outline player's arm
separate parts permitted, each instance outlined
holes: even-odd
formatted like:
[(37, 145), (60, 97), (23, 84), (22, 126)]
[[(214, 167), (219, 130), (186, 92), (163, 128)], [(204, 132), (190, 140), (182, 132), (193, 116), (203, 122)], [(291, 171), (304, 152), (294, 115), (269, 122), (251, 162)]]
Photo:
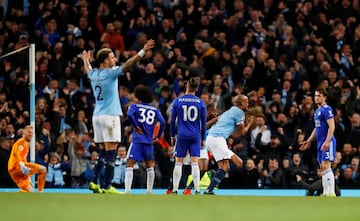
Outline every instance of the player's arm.
[(133, 105), (130, 105), (127, 112), (127, 117), (128, 115), (129, 120), (134, 127), (138, 127), (138, 123), (135, 117), (135, 109)]
[(82, 61), (83, 59), (84, 67), (84, 73), (87, 74), (91, 71), (89, 70), (92, 70), (92, 67), (90, 63), (91, 56), (90, 51), (88, 51), (84, 50), (81, 55)]
[(144, 57), (147, 51), (154, 47), (155, 42), (153, 41), (155, 40), (149, 39), (145, 44), (142, 50), (141, 50), (134, 56), (128, 59), (122, 66), (122, 70), (124, 73), (128, 71), (138, 62)]
[(248, 132), (254, 121), (254, 117), (252, 116), (250, 116), (245, 126), (245, 122), (243, 121), (239, 124), (237, 126), (236, 130), (234, 134), (236, 136), (242, 136), (246, 134)]
[(26, 163), (21, 156), (21, 152), (24, 147), (18, 144), (14, 144), (12, 148), (13, 155), (16, 163), (20, 166), (22, 173), (26, 175), (30, 173), (30, 169), (27, 167), (26, 167), (25, 163)]
[(21, 152), (23, 147), (16, 143), (15, 143), (12, 148), (12, 152), (14, 157), (13, 160), (14, 158), (16, 162), (19, 163), (23, 161), (23, 158), (21, 156)]
[(160, 139), (162, 134), (164, 131), (166, 126), (166, 122), (160, 111), (157, 111), (157, 119), (160, 124), (159, 133), (158, 131), (157, 139)]
[(244, 135), (246, 133), (245, 130), (246, 130), (245, 127), (245, 125), (243, 121), (242, 123), (238, 124), (234, 133), (233, 132), (233, 136), (237, 137), (240, 136)]
[(206, 129), (210, 129), (212, 126), (213, 125), (218, 121), (218, 117), (215, 117), (206, 122)]
[(201, 137), (202, 141), (205, 141), (205, 137), (207, 126), (206, 117), (207, 113), (207, 109), (206, 108), (205, 103), (201, 103), (204, 104), (200, 107), (202, 107), (201, 110), (202, 108), (201, 121)]
[(331, 139), (334, 133), (335, 129), (335, 125), (334, 118), (329, 118), (328, 120), (327, 118), (328, 130), (327, 135), (325, 140), (321, 148), (321, 150), (325, 150), (329, 147)]
[(310, 148), (310, 146), (311, 142), (315, 139), (316, 131), (316, 129), (314, 128), (309, 138), (306, 140), (300, 143), (300, 148), (298, 149), (303, 150), (305, 150)]
[(177, 115), (176, 104), (176, 99), (172, 105), (171, 110), (170, 128), (171, 144), (173, 147), (175, 143), (176, 127), (175, 123), (176, 121)]
[(128, 109), (127, 115), (129, 120), (133, 126), (134, 130), (139, 134), (144, 134), (144, 131), (143, 130), (138, 123), (138, 121), (135, 116), (136, 107), (135, 109), (134, 105), (130, 105), (130, 107)]
[(307, 140), (307, 141), (311, 143), (315, 138), (316, 133), (316, 129), (314, 128), (310, 136)]

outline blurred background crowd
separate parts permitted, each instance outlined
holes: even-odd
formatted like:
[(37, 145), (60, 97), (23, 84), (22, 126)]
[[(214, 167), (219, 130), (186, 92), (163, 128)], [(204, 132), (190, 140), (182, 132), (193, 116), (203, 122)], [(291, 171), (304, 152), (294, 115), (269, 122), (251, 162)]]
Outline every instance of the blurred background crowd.
[[(21, 136), (23, 127), (29, 123), (29, 74), (28, 49), (3, 58), (3, 55), (34, 42), (36, 47), (36, 161), (48, 167), (47, 187), (86, 187), (97, 157), (97, 145), (93, 142), (91, 121), (94, 101), (89, 81), (83, 73), (83, 65), (80, 55), (83, 50), (90, 50), (95, 54), (100, 48), (109, 47), (114, 51), (119, 65), (140, 50), (147, 39), (155, 39), (156, 48), (147, 54), (135, 68), (120, 78), (119, 93), (124, 114), (122, 121), (122, 142), (118, 156), (113, 183), (119, 187), (123, 185), (127, 149), (131, 141), (131, 126), (126, 116), (127, 107), (133, 102), (133, 88), (141, 83), (151, 88), (155, 97), (154, 103), (169, 123), (169, 110), (173, 99), (183, 93), (184, 82), (191, 76), (201, 77), (201, 85), (197, 95), (209, 105), (215, 107), (219, 115), (232, 106), (232, 98), (239, 93), (247, 95), (250, 101), (249, 115), (255, 116), (255, 123), (246, 136), (232, 137), (228, 140), (229, 147), (243, 159), (245, 167), (239, 171), (233, 168), (219, 188), (300, 188), (300, 180), (310, 183), (318, 179), (315, 147), (303, 152), (299, 152), (299, 143), (308, 137), (314, 127), (313, 117), (314, 111), (313, 91), (316, 87), (325, 87), (328, 91), (328, 103), (335, 111), (337, 153), (333, 168), (340, 188), (360, 188), (359, 163), (360, 155), (360, 90), (359, 86), (360, 68), (360, 1), (342, 0), (118, 0), (0, 0), (0, 186), (7, 187), (13, 185), (7, 174), (7, 158), (12, 143)], [(169, 142), (169, 131), (167, 128), (163, 137), (156, 145), (156, 188), (167, 188), (171, 179), (174, 160)], [(135, 187), (145, 187), (143, 166), (140, 161), (136, 167)], [(210, 154), (209, 171), (215, 169), (216, 165)], [(93, 68), (98, 65), (93, 60)]]

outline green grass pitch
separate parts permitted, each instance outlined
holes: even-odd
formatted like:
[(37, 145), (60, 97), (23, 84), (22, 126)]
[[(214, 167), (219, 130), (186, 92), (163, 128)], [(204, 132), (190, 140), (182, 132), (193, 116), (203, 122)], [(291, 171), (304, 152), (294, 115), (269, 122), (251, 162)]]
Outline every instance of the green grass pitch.
[(25, 193), (0, 193), (0, 220), (7, 221), (60, 221), (64, 220), (69, 221), (77, 220), (86, 221), (111, 221), (115, 220), (130, 221), (144, 220), (149, 221), (182, 221), (187, 220), (210, 221), (226, 221), (235, 220), (244, 221), (261, 220), (270, 221), (295, 220), (308, 221), (312, 220), (341, 221), (360, 221), (360, 198), (336, 197), (332, 198), (320, 197), (270, 197), (248, 196), (234, 196), (156, 195), (119, 195), (89, 194)]

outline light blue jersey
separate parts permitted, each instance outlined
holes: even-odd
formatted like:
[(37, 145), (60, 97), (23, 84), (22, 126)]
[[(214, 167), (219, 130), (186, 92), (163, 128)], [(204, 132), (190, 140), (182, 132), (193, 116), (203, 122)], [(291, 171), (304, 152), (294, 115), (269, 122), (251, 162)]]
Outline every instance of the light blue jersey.
[(123, 114), (122, 112), (118, 90), (118, 77), (123, 75), (122, 68), (119, 66), (115, 66), (115, 67), (103, 69), (94, 69), (89, 71), (88, 78), (90, 79), (92, 88), (94, 94), (96, 105), (93, 114), (94, 116), (103, 115), (107, 115), (120, 116)]
[(244, 112), (239, 108), (234, 106), (229, 109), (229, 110), (225, 111), (221, 116), (220, 114), (219, 120), (209, 129), (208, 134), (209, 135), (216, 137), (224, 137), (226, 140), (236, 129), (237, 125), (244, 124), (245, 116)]

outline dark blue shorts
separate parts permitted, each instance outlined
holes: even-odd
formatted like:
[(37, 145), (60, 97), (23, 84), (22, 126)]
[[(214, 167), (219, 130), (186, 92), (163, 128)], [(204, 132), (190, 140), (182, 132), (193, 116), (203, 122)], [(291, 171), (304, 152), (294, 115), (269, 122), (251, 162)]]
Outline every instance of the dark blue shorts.
[(329, 148), (325, 151), (320, 151), (321, 145), (318, 146), (317, 157), (318, 163), (321, 164), (323, 160), (324, 161), (326, 160), (332, 162), (333, 162), (335, 158), (336, 152), (336, 139), (334, 138), (332, 138), (330, 142)]
[(134, 143), (132, 143), (129, 148), (128, 153), (128, 159), (133, 160), (139, 161), (143, 160), (147, 161), (150, 160), (154, 160), (154, 148), (153, 144)]
[(188, 151), (190, 155), (192, 157), (200, 157), (200, 151), (201, 143), (200, 138), (178, 137), (176, 141), (175, 150), (175, 156), (178, 157), (184, 158), (186, 155)]

